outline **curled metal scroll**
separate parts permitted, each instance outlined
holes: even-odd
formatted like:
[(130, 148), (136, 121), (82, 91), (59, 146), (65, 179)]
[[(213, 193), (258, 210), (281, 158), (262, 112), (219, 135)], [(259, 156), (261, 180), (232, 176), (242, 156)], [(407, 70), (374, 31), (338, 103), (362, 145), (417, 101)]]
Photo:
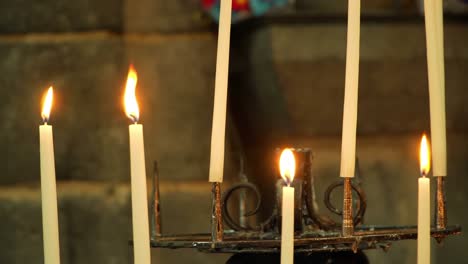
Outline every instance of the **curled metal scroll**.
[(250, 211), (245, 213), (244, 216), (246, 217), (254, 215), (259, 211), (261, 203), (261, 195), (258, 189), (254, 184), (250, 183), (240, 183), (233, 186), (226, 191), (223, 195), (222, 202), (223, 200), (222, 211), (223, 217), (226, 224), (233, 229), (237, 231), (246, 231), (259, 230), (261, 226), (252, 228), (252, 227), (243, 226), (236, 222), (232, 217), (229, 212), (228, 207), (228, 202), (231, 197), (233, 193), (241, 189), (245, 189), (253, 191), (256, 197), (257, 202), (255, 208)]
[[(357, 212), (353, 219), (354, 219), (354, 224), (355, 226), (362, 222), (366, 210), (367, 204), (366, 198), (365, 194), (360, 188), (353, 184), (351, 184), (352, 190), (356, 193), (358, 197), (357, 204)], [(326, 191), (324, 197), (324, 202), (327, 208), (333, 213), (337, 215), (342, 216), (343, 212), (332, 205), (331, 200), (331, 194), (336, 188), (344, 185), (343, 181), (338, 181), (329, 186)]]
[(337, 223), (330, 218), (328, 216), (319, 214), (317, 208), (314, 207), (313, 202), (313, 195), (309, 189), (304, 187), (305, 191), (305, 205), (309, 218), (306, 218), (307, 223), (315, 225), (320, 229), (323, 230), (330, 230), (335, 229), (338, 225)]

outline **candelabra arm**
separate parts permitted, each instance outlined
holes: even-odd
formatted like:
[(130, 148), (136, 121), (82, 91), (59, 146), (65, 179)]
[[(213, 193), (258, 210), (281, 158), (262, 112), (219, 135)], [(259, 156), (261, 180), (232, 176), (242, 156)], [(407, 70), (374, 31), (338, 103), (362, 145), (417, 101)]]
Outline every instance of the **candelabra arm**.
[(223, 233), (224, 233), (222, 217), (221, 192), (221, 183), (217, 182), (213, 182), (215, 183), (212, 183), (212, 207), (211, 228), (212, 226), (211, 235), (211, 236), (213, 244), (214, 246), (216, 242), (221, 242), (223, 239)]
[(150, 214), (152, 219), (151, 234), (153, 238), (157, 239), (157, 238), (162, 236), (161, 215), (160, 206), (160, 202), (159, 179), (159, 174), (158, 165), (157, 161), (154, 161), (153, 168), (153, 176), (152, 189), (153, 187), (152, 196), (152, 202), (150, 208), (152, 209), (152, 213)]
[(354, 232), (354, 226), (352, 212), (352, 191), (351, 178), (345, 178), (344, 181), (344, 188), (343, 209), (343, 214), (342, 235), (345, 236), (352, 236)]
[(437, 207), (435, 211), (436, 214), (435, 219), (436, 223), (435, 224), (438, 229), (445, 229), (447, 225), (447, 212), (446, 203), (445, 182), (445, 178), (447, 177), (439, 176), (437, 177), (436, 203)]

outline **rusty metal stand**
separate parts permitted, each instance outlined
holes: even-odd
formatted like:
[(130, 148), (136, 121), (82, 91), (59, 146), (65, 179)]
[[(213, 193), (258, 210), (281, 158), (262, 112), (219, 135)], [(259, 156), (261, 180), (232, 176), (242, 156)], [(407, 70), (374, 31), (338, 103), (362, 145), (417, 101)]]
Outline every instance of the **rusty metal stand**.
[(162, 236), (161, 218), (160, 203), (159, 179), (158, 163), (155, 161), (153, 165), (153, 197), (151, 207), (153, 212), (151, 214), (153, 219), (152, 224), (152, 237), (156, 239)]
[(342, 231), (342, 235), (346, 237), (351, 236), (353, 235), (354, 231), (354, 227), (352, 209), (352, 191), (351, 178), (347, 177), (348, 178), (344, 178), (344, 188), (343, 209), (343, 216)]
[(437, 179), (436, 201), (436, 205), (437, 205), (435, 221), (436, 221), (435, 226), (436, 224), (437, 229), (445, 229), (447, 225), (447, 213), (446, 204), (445, 183), (445, 177), (441, 176), (438, 176)]
[(222, 216), (221, 193), (221, 183), (217, 182), (213, 182), (215, 183), (212, 183), (212, 205), (211, 228), (211, 236), (213, 244), (211, 245), (215, 246), (215, 243), (223, 241), (223, 232), (224, 234)]

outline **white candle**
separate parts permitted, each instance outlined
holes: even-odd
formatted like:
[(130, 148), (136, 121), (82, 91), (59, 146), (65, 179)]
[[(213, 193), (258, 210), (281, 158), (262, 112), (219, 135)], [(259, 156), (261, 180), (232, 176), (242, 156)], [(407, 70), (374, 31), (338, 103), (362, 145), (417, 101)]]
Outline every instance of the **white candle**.
[(417, 264), (426, 264), (430, 263), (430, 199), (430, 183), (429, 178), (425, 177), (419, 178), (418, 191), (418, 232), (417, 249), (418, 247), (417, 256)]
[(421, 173), (422, 177), (419, 178), (418, 187), (418, 227), (417, 231), (418, 235), (417, 240), (417, 264), (429, 264), (430, 262), (430, 201), (430, 183), (429, 178), (426, 177), (430, 169), (430, 156), (428, 144), (425, 134), (421, 140), (420, 155), (420, 161)]
[(359, 66), (360, 36), (360, 0), (349, 0), (348, 9), (347, 51), (346, 62), (345, 90), (344, 103), (342, 138), (341, 161), (340, 177), (354, 177), (355, 169), (356, 143), (357, 116), (358, 106), (358, 88)]
[(141, 124), (137, 124), (139, 116), (139, 110), (135, 94), (135, 90), (137, 82), (137, 75), (133, 67), (130, 66), (124, 99), (126, 112), (127, 116), (135, 123), (129, 126), (130, 149), (131, 181), (132, 214), (133, 232), (134, 260), (134, 264), (150, 264), (151, 262), (149, 233), (148, 206), (147, 193), (146, 174), (144, 148), (143, 132), (143, 128)]
[(444, 56), (443, 33), (443, 9), (441, 0), (425, 0), (424, 6), (425, 8), (425, 18), (426, 38), (429, 88), (430, 107), (431, 127), (432, 148), (433, 162), (433, 176), (447, 176), (446, 139), (446, 127), (445, 104), (445, 83)]
[(151, 263), (149, 232), (147, 196), (146, 175), (144, 151), (143, 128), (141, 124), (133, 124), (129, 126), (130, 142), (131, 179), (132, 207), (133, 239), (134, 237), (134, 263)]
[(281, 264), (292, 264), (294, 260), (294, 188), (289, 186), (293, 180), (295, 173), (295, 160), (293, 152), (289, 149), (285, 149), (282, 153), (280, 159), (280, 172), (281, 176), (284, 180), (287, 186), (283, 187), (282, 192), (282, 212), (281, 235)]
[(224, 161), (225, 149), (225, 134), (226, 118), (227, 98), (229, 61), (230, 37), (231, 23), (232, 0), (221, 0), (219, 25), (216, 70), (214, 104), (212, 127), (210, 160), (209, 181), (212, 182), (222, 182), (223, 180)]
[(40, 157), (41, 179), (42, 218), (43, 229), (44, 263), (51, 264), (60, 264), (59, 233), (57, 201), (56, 181), (54, 155), (53, 133), (52, 126), (47, 125), (52, 105), (53, 95), (53, 88), (50, 87), (45, 97), (42, 113), (42, 117), (44, 121), (44, 125), (41, 125), (39, 129), (40, 137)]
[(294, 187), (285, 186), (282, 190), (282, 219), (281, 242), (281, 264), (292, 264), (294, 257)]

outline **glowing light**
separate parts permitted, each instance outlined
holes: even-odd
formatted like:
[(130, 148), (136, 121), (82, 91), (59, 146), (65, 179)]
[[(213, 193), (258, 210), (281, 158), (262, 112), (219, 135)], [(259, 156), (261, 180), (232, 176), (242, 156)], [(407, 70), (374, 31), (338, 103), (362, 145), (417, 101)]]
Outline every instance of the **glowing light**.
[(41, 115), (44, 123), (47, 123), (49, 119), (53, 101), (53, 88), (51, 85), (47, 91), (45, 95), (44, 94), (43, 105)]
[(284, 149), (280, 157), (279, 166), (280, 164), (280, 174), (281, 176), (288, 186), (291, 184), (295, 176), (296, 164), (294, 155), (291, 149)]
[(139, 108), (135, 92), (138, 78), (137, 79), (137, 74), (133, 66), (134, 65), (130, 65), (129, 71), (127, 79), (125, 91), (124, 96), (124, 103), (126, 115), (134, 122), (138, 122), (139, 118)]
[(429, 148), (429, 144), (426, 135), (423, 135), (421, 140), (420, 149), (420, 169), (421, 175), (426, 176), (430, 172), (431, 154)]

